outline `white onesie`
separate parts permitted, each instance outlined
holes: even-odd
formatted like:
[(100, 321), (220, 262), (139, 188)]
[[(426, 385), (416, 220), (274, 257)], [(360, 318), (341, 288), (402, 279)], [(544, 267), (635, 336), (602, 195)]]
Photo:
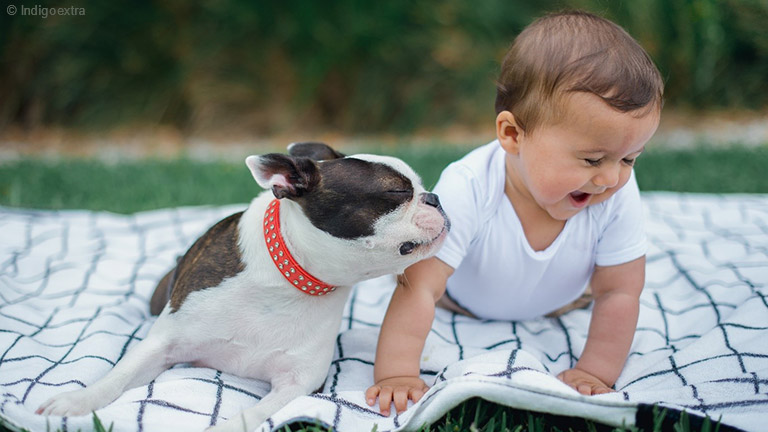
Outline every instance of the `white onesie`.
[(627, 184), (606, 201), (588, 207), (569, 219), (555, 241), (543, 251), (534, 251), (525, 237), (520, 220), (504, 192), (505, 180), (505, 153), (497, 140), (477, 149), (445, 168), (434, 190), (451, 221), (451, 230), (437, 257), (455, 269), (447, 284), (447, 294), (456, 303), (479, 318), (501, 320), (523, 320), (542, 316), (577, 299), (584, 291), (596, 266), (610, 266), (629, 262), (644, 255), (646, 251), (646, 240), (639, 191), (633, 171)]

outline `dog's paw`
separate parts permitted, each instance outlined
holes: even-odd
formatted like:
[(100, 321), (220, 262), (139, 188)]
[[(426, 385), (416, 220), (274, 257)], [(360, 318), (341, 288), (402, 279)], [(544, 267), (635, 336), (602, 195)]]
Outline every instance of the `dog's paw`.
[(101, 400), (98, 395), (88, 389), (83, 389), (60, 394), (49, 399), (36, 410), (36, 414), (47, 416), (76, 416), (89, 414), (102, 406)]

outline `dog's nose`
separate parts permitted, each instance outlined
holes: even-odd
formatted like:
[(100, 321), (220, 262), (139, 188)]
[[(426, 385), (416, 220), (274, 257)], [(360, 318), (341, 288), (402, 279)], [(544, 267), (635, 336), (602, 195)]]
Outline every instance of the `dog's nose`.
[(428, 205), (438, 208), (440, 207), (440, 203), (439, 200), (438, 195), (437, 195), (433, 193), (424, 193), (421, 197), (422, 202)]

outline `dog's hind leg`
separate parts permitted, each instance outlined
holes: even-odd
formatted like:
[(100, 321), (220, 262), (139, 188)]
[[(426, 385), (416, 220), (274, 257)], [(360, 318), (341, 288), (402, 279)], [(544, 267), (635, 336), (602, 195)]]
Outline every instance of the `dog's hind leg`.
[(130, 349), (108, 374), (92, 385), (86, 388), (61, 394), (51, 398), (40, 406), (36, 414), (68, 416), (87, 414), (110, 403), (122, 394), (125, 390), (149, 383), (169, 366), (166, 361), (169, 347), (164, 338), (157, 336), (153, 337), (151, 333), (148, 337)]

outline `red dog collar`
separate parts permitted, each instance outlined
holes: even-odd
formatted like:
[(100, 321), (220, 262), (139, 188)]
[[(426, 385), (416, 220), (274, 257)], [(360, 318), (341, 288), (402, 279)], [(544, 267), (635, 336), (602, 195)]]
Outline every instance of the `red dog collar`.
[(280, 200), (274, 199), (268, 206), (264, 216), (264, 234), (265, 242), (275, 265), (288, 282), (304, 293), (310, 295), (321, 296), (336, 290), (336, 288), (315, 278), (307, 272), (297, 263), (288, 249), (281, 234), (280, 221)]

